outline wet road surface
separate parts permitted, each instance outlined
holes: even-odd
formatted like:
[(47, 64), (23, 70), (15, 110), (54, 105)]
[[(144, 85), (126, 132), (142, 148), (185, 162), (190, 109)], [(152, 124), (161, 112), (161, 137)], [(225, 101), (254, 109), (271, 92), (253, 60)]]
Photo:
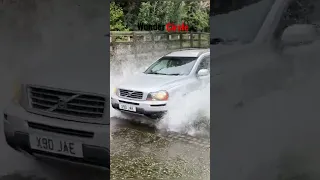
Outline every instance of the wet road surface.
[(208, 138), (198, 137), (194, 137), (177, 133), (159, 131), (149, 125), (141, 124), (136, 121), (132, 121), (118, 118), (111, 118), (112, 130), (111, 153), (111, 175), (112, 179), (194, 179), (205, 180), (209, 179), (210, 167), (210, 143)]

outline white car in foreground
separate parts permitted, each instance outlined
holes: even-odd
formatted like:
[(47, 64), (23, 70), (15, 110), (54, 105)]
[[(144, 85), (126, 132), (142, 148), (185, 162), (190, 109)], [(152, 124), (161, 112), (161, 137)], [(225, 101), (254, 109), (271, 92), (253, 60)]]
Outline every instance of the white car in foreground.
[(144, 72), (130, 78), (116, 87), (111, 98), (111, 104), (113, 108), (124, 113), (132, 113), (141, 115), (145, 115), (152, 118), (157, 118), (167, 111), (167, 102), (170, 101), (175, 94), (180, 93), (186, 94), (187, 93), (198, 89), (203, 84), (209, 83), (210, 79), (210, 49), (190, 49), (188, 50), (182, 50), (170, 53), (162, 57), (155, 62)]
[(110, 165), (110, 118), (108, 114), (108, 99), (109, 85), (101, 83), (110, 75), (105, 69), (108, 65), (104, 62), (98, 64), (93, 61), (87, 61), (87, 64), (83, 64), (77, 59), (78, 63), (65, 61), (63, 64), (58, 62), (56, 66), (52, 63), (35, 69), (31, 72), (24, 74), (24, 78), (19, 83), (18, 90), (12, 102), (8, 105), (4, 111), (4, 133), (7, 144), (16, 150), (26, 152), (31, 155), (42, 158), (46, 158), (92, 166), (104, 169), (109, 169)]

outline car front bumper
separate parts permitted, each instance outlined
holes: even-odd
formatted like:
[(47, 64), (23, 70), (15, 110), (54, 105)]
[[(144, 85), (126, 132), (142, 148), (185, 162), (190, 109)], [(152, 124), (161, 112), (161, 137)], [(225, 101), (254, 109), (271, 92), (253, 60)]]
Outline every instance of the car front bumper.
[[(140, 101), (122, 98), (118, 96), (114, 95), (111, 98), (111, 104), (113, 108), (119, 110), (123, 112), (136, 114), (143, 115), (151, 116), (153, 115), (160, 116), (166, 113), (167, 111), (167, 101)], [(127, 104), (134, 106), (135, 106), (136, 110), (135, 112), (122, 110), (118, 107), (120, 103)]]
[[(109, 125), (94, 124), (74, 122), (60, 119), (47, 117), (30, 113), (24, 110), (19, 104), (11, 103), (4, 112), (4, 132), (6, 141), (9, 146), (18, 151), (26, 152), (31, 155), (42, 158), (47, 158), (56, 160), (65, 161), (72, 163), (92, 166), (104, 169), (110, 169), (110, 129)], [(74, 157), (33, 149), (31, 147), (29, 138), (30, 134), (36, 134), (77, 142), (81, 142), (83, 157)]]

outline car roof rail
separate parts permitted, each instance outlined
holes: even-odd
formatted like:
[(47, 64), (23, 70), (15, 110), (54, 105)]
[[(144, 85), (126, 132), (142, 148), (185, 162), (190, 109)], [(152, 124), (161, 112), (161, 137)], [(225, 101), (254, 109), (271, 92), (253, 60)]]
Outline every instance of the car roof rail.
[(173, 50), (169, 52), (166, 54), (165, 55), (165, 56), (171, 53), (180, 51), (191, 50), (203, 50), (201, 51), (200, 51), (198, 56), (202, 55), (203, 53), (210, 52), (210, 48), (182, 48), (184, 49), (179, 49)]
[(206, 49), (204, 48), (182, 48), (184, 49), (179, 49), (174, 51), (180, 51), (191, 50), (195, 50)]
[(210, 49), (207, 49), (202, 51), (197, 55), (199, 56), (203, 55), (202, 54), (210, 52)]

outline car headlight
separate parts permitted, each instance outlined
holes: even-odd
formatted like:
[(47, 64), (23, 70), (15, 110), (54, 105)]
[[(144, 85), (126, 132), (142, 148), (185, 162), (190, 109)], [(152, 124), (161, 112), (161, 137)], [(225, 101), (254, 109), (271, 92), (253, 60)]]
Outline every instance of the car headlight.
[(113, 94), (117, 95), (117, 88), (113, 88)]
[(156, 91), (158, 92), (153, 92), (148, 94), (147, 100), (154, 100), (163, 101), (168, 100), (169, 96), (168, 92), (166, 91)]
[(12, 98), (13, 102), (18, 103), (20, 103), (22, 91), (22, 86), (20, 82), (15, 82), (13, 86), (13, 96)]

